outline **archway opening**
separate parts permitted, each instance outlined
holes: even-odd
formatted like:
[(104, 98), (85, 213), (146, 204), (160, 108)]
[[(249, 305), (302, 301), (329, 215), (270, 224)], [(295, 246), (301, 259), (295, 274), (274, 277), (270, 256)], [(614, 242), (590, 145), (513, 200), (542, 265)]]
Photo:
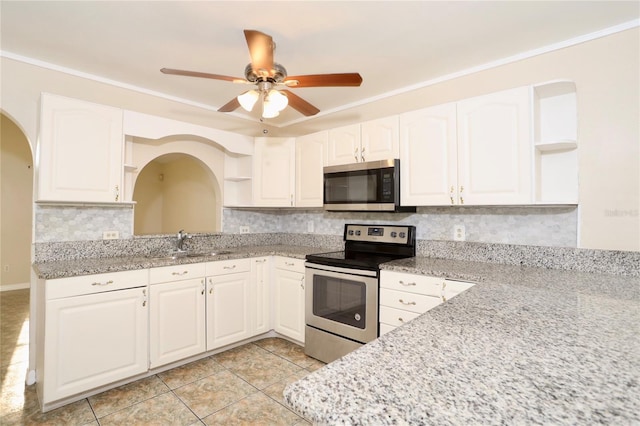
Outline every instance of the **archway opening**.
[(148, 163), (139, 173), (134, 186), (133, 199), (136, 203), (134, 217), (134, 235), (171, 234), (183, 229), (190, 233), (210, 233), (218, 231), (217, 227), (220, 201), (216, 199), (216, 182), (214, 174), (202, 161), (188, 154), (173, 153), (160, 156)]

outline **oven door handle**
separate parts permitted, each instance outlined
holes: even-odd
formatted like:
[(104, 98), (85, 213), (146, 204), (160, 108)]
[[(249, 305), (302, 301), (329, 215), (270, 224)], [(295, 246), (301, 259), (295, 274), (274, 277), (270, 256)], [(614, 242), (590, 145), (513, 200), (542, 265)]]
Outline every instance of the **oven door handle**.
[(341, 273), (345, 274), (363, 276), (377, 278), (379, 273), (376, 271), (365, 270), (356, 268), (340, 267), (331, 266), (314, 263), (307, 261), (305, 264), (305, 268), (328, 272)]

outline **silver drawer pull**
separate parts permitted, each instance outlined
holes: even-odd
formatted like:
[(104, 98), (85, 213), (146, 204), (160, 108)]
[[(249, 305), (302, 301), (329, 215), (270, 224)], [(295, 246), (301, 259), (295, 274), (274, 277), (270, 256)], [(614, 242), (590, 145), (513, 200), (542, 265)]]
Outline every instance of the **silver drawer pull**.
[(404, 286), (416, 286), (416, 283), (415, 282), (405, 283), (404, 281), (400, 280), (399, 283)]
[(172, 275), (176, 276), (180, 276), (188, 274), (188, 271), (184, 270), (186, 271), (180, 272), (172, 272)]
[(233, 266), (224, 266), (223, 269), (230, 270), (232, 270), (236, 268), (236, 265), (231, 265)]
[(254, 261), (257, 263), (262, 263), (266, 262), (266, 259), (258, 259)]
[(114, 283), (112, 282), (114, 281), (110, 280), (103, 283), (99, 282), (94, 282), (90, 285), (95, 286), (104, 286), (109, 285)]
[(295, 266), (295, 263), (287, 262), (285, 262), (285, 265), (288, 266)]
[(415, 300), (414, 302), (405, 302), (401, 299), (399, 299), (399, 302), (405, 305), (416, 305), (416, 304)]
[(400, 322), (404, 323), (405, 322), (403, 318), (399, 317), (398, 320)]

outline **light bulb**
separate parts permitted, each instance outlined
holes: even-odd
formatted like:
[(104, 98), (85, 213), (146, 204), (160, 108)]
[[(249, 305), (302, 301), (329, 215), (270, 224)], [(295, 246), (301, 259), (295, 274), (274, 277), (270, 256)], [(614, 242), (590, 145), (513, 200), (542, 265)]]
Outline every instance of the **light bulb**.
[(250, 90), (238, 96), (237, 99), (244, 110), (248, 111), (252, 111), (255, 104), (259, 98), (259, 93), (255, 90)]
[(262, 117), (265, 118), (273, 118), (278, 116), (279, 115), (279, 111), (269, 97), (265, 97), (264, 101), (263, 102), (263, 108)]
[(272, 89), (268, 95), (269, 100), (274, 106), (278, 111), (282, 111), (288, 104), (288, 97), (284, 94), (278, 90)]

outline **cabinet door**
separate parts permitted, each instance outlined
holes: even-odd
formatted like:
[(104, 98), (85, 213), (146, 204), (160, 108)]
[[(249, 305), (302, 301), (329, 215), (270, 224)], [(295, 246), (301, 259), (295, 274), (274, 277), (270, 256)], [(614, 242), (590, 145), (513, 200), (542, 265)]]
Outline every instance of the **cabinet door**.
[(304, 273), (288, 271), (280, 269), (276, 269), (274, 286), (275, 296), (275, 323), (274, 327), (275, 331), (302, 343), (304, 342), (305, 317), (304, 290)]
[(255, 145), (253, 186), (254, 184), (254, 206), (261, 207), (293, 207), (294, 196), (295, 174), (295, 138), (256, 138)]
[(360, 124), (356, 124), (329, 130), (329, 135), (327, 165), (331, 166), (336, 165), (356, 163), (361, 161), (360, 154), (361, 139)]
[(403, 114), (400, 116), (401, 204), (408, 206), (429, 205), (427, 206), (457, 204), (457, 168), (456, 103), (449, 103)]
[(250, 303), (251, 311), (255, 313), (253, 317), (253, 328), (252, 335), (256, 335), (267, 332), (271, 329), (270, 312), (271, 308), (270, 291), (270, 263), (268, 257), (256, 258), (252, 260), (251, 293), (251, 298)]
[(146, 287), (70, 297), (47, 301), (45, 307), (45, 333), (43, 371), (39, 381), (41, 381), (43, 405), (47, 403), (142, 373), (147, 372), (148, 360), (148, 319)]
[(247, 272), (207, 277), (207, 351), (251, 337), (251, 312), (249, 308), (250, 298), (249, 294), (251, 274)]
[(326, 157), (328, 138), (328, 132), (325, 131), (303, 136), (296, 139), (296, 179), (295, 188), (296, 192), (295, 203), (296, 207), (323, 207), (323, 168)]
[(479, 205), (493, 205), (526, 204), (531, 203), (531, 176), (532, 172), (531, 159), (532, 154), (530, 129), (531, 111), (529, 87), (523, 87), (458, 102), (458, 187), (460, 204)]
[(38, 145), (39, 164), (38, 169), (38, 200), (102, 202), (112, 202), (121, 201), (120, 194), (123, 176), (123, 153), (122, 110), (110, 107), (52, 95), (42, 94), (40, 139)]
[(205, 340), (205, 285), (204, 278), (193, 279), (153, 285), (150, 288), (150, 367), (154, 368), (163, 365), (204, 352), (206, 347)]
[(399, 158), (399, 116), (392, 116), (366, 122), (361, 124), (361, 151), (360, 153), (361, 161), (373, 161)]

